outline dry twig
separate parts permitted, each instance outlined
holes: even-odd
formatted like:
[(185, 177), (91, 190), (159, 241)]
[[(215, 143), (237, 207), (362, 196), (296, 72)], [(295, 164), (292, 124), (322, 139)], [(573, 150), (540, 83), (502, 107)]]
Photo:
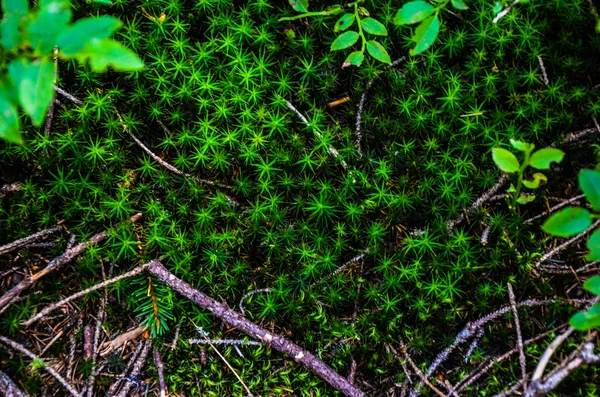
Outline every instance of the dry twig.
[(508, 290), (510, 303), (514, 318), (514, 322), (517, 336), (517, 344), (519, 352), (519, 359), (521, 370), (522, 379), (521, 382), (525, 390), (527, 387), (527, 376), (526, 363), (520, 324), (517, 306), (513, 289), (511, 284), (509, 283), (507, 284)]
[(14, 241), (10, 243), (0, 247), (0, 254), (5, 254), (10, 252), (23, 246), (30, 244), (35, 241), (39, 239), (61, 230), (63, 226), (56, 226), (51, 228), (50, 228), (34, 233), (27, 237), (20, 239)]
[(7, 374), (0, 370), (0, 396), (5, 397), (28, 397), (28, 395), (19, 388), (12, 380)]
[(160, 397), (165, 397), (166, 395), (166, 385), (164, 375), (164, 368), (163, 364), (159, 350), (156, 348), (154, 349), (154, 353), (153, 355), (158, 374), (159, 382)]

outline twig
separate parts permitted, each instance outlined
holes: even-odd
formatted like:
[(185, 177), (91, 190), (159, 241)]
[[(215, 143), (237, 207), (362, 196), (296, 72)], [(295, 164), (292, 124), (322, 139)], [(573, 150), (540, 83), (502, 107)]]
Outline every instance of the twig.
[[(106, 312), (105, 313), (106, 306), (108, 299), (108, 291), (105, 287), (104, 294), (101, 300), (96, 320), (96, 325), (94, 333), (94, 337), (92, 353), (92, 366), (90, 375), (88, 379), (87, 390), (87, 396), (92, 397), (94, 392), (94, 386), (97, 373), (97, 367), (98, 347), (100, 335), (101, 325), (104, 319)], [(103, 279), (106, 279), (104, 271), (104, 266), (102, 266)]]
[(166, 385), (164, 375), (164, 368), (160, 353), (160, 351), (156, 348), (154, 349), (154, 353), (153, 355), (158, 374), (159, 382), (160, 397), (165, 397), (166, 395)]
[(243, 315), (245, 315), (245, 312), (243, 306), (244, 301), (249, 297), (256, 294), (261, 293), (271, 293), (273, 292), (271, 288), (264, 288), (262, 289), (254, 290), (247, 293), (241, 298), (238, 305), (240, 310)]
[(532, 377), (531, 382), (532, 386), (539, 381), (542, 377), (546, 367), (555, 351), (576, 329), (569, 327), (564, 333), (555, 338), (551, 344), (547, 348), (541, 358)]
[(515, 0), (512, 4), (497, 14), (495, 18), (494, 18), (492, 22), (495, 24), (503, 17), (509, 13), (513, 7), (519, 3), (521, 1), (519, 0)]
[(0, 396), (7, 397), (28, 397), (28, 395), (19, 388), (12, 380), (7, 374), (0, 370)]
[[(578, 141), (584, 137), (594, 132), (598, 132), (596, 128), (588, 128), (577, 132), (573, 132), (566, 135), (563, 143), (572, 143)], [(554, 148), (555, 143), (549, 146)]]
[(207, 337), (203, 335), (203, 336), (206, 341), (228, 367), (243, 386), (250, 397), (253, 397), (253, 395), (249, 388), (231, 365), (226, 359), (212, 343)]
[(51, 228), (40, 231), (30, 235), (30, 236), (16, 240), (10, 243), (0, 247), (0, 254), (5, 254), (10, 252), (20, 247), (31, 243), (41, 238), (61, 230), (63, 226), (56, 226)]
[[(135, 377), (140, 374), (145, 364), (145, 362), (152, 346), (152, 340), (147, 340), (139, 356), (135, 362), (133, 366), (132, 370), (129, 377)], [(120, 391), (117, 397), (127, 397), (133, 383), (128, 381)]]
[[(447, 395), (442, 392), (431, 383), (423, 373), (415, 364), (408, 353), (402, 341), (402, 349), (404, 356), (409, 363), (413, 370), (421, 380), (421, 384), (425, 384), (433, 390), (437, 394), (441, 397), (447, 397)], [(410, 394), (412, 396), (414, 391), (416, 390), (412, 390)]]
[(127, 363), (125, 368), (121, 374), (117, 377), (114, 383), (110, 386), (106, 396), (112, 396), (117, 390), (121, 383), (126, 377), (133, 365), (135, 364), (137, 359), (144, 349), (147, 343), (148, 342), (144, 340), (137, 344)]
[[(322, 134), (315, 128), (312, 127), (304, 115), (298, 110), (288, 101), (286, 99), (286, 104), (288, 108), (294, 112), (306, 126), (310, 127), (318, 138), (322, 138)], [(338, 158), (340, 153), (333, 147), (329, 146), (328, 150), (333, 157)], [(340, 159), (340, 163), (345, 169), (347, 166), (346, 162), (342, 159)]]
[(175, 291), (187, 298), (197, 305), (211, 312), (221, 320), (257, 340), (262, 340), (277, 350), (292, 357), (297, 362), (307, 367), (331, 385), (346, 395), (353, 397), (364, 396), (364, 393), (351, 384), (344, 378), (327, 365), (316, 356), (280, 335), (274, 334), (251, 322), (225, 305), (205, 295), (171, 273), (159, 262), (152, 262), (148, 269), (150, 273), (165, 283)]
[(22, 345), (4, 336), (0, 335), (0, 341), (11, 348), (39, 363), (41, 363), (43, 368), (59, 382), (75, 397), (81, 397), (78, 391), (68, 382), (56, 371), (43, 360), (27, 349)]
[(75, 97), (66, 91), (59, 87), (55, 85), (54, 87), (56, 92), (60, 94), (74, 103), (78, 105), (83, 105), (83, 102), (79, 99)]
[(600, 220), (597, 220), (589, 227), (587, 229), (548, 252), (539, 259), (533, 267), (535, 269), (539, 267), (543, 263), (557, 254), (561, 252), (573, 244), (582, 239), (591, 231), (595, 229), (600, 224)]
[(174, 350), (175, 350), (179, 339), (179, 336), (181, 328), (181, 322), (176, 328), (174, 337), (171, 345), (171, 349)]
[(517, 306), (513, 289), (511, 284), (509, 282), (507, 285), (509, 296), (510, 303), (514, 318), (514, 322), (517, 336), (517, 344), (519, 351), (519, 359), (521, 370), (522, 379), (521, 382), (523, 386), (524, 390), (527, 389), (527, 375), (525, 353), (524, 354), (523, 342), (518, 312)]
[(226, 345), (250, 345), (257, 346), (264, 345), (264, 342), (258, 341), (238, 339), (208, 339), (189, 339), (187, 343), (194, 344), (203, 344)]
[(7, 193), (21, 190), (22, 186), (22, 184), (18, 182), (15, 183), (7, 184), (0, 187), (0, 198), (3, 198)]
[(543, 79), (544, 83), (546, 86), (549, 85), (549, 81), (548, 78), (542, 57), (538, 55), (538, 61), (543, 74)]
[(77, 344), (76, 331), (82, 328), (83, 322), (83, 318), (79, 317), (76, 329), (72, 331), (69, 337), (70, 345), (68, 359), (67, 364), (66, 379), (70, 379), (73, 371), (73, 363), (75, 356), (76, 348)]
[(85, 361), (91, 358), (93, 354), (93, 347), (94, 329), (91, 324), (86, 324), (83, 329), (83, 357)]
[(506, 397), (516, 393), (519, 388), (523, 385), (523, 380), (520, 380), (514, 384), (508, 389), (497, 394), (493, 397)]
[(43, 309), (33, 317), (23, 323), (24, 326), (28, 326), (42, 317), (48, 315), (53, 311), (76, 299), (78, 299), (96, 290), (101, 289), (118, 282), (126, 278), (138, 275), (148, 268), (150, 262), (140, 266), (139, 266), (130, 271), (123, 274), (107, 280), (76, 293), (58, 302), (52, 304)]
[[(91, 245), (96, 244), (106, 239), (108, 235), (108, 231), (103, 231), (91, 237), (90, 239), (71, 248), (66, 250), (63, 254), (51, 261), (46, 268), (25, 279), (11, 289), (0, 298), (0, 313), (7, 309), (14, 299), (18, 297), (24, 290), (28, 288), (40, 279), (49, 273), (60, 268), (81, 254)], [(130, 218), (129, 222), (135, 222), (141, 217), (141, 213), (138, 213)]]
[[(552, 207), (551, 207), (549, 212), (551, 213), (561, 208), (580, 200), (586, 196), (582, 194), (569, 199), (564, 201)], [(535, 220), (548, 215), (548, 212), (544, 212), (535, 216), (524, 221), (525, 224), (529, 224), (533, 222)]]

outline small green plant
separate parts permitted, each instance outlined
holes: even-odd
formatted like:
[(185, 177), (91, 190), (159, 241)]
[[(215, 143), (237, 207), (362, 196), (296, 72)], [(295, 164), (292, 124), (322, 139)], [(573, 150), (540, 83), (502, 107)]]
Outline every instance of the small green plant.
[[(542, 227), (545, 232), (552, 235), (562, 237), (570, 237), (583, 232), (591, 226), (594, 219), (600, 218), (600, 176), (600, 172), (593, 170), (582, 170), (579, 174), (578, 179), (580, 187), (595, 213), (580, 207), (568, 207), (559, 211), (551, 216)], [(586, 312), (580, 312), (573, 316), (570, 321), (571, 326), (579, 330), (588, 330), (596, 327), (600, 327), (600, 304), (596, 303), (591, 309)], [(596, 230), (591, 235), (587, 243), (589, 252), (585, 259), (590, 262), (600, 260), (600, 230)], [(596, 295), (600, 295), (600, 276), (596, 276), (587, 280), (583, 285), (586, 290)]]
[(22, 139), (19, 133), (20, 123), (17, 107), (20, 106), (36, 127), (41, 125), (54, 97), (54, 83), (56, 79), (56, 68), (53, 58), (59, 58), (65, 60), (76, 59), (82, 66), (88, 63), (93, 72), (105, 72), (109, 66), (118, 71), (140, 70), (144, 64), (134, 52), (109, 37), (121, 26), (121, 21), (111, 16), (80, 19), (71, 25), (72, 14), (68, 0), (39, 0), (36, 10), (31, 10), (27, 0), (2, 0), (3, 19), (0, 23), (0, 114), (0, 138), (16, 143), (21, 143)]
[(496, 165), (503, 171), (509, 173), (517, 173), (517, 183), (516, 188), (512, 183), (508, 191), (511, 195), (509, 205), (510, 209), (515, 210), (518, 204), (525, 204), (535, 199), (535, 195), (529, 195), (521, 194), (521, 190), (523, 186), (529, 189), (537, 189), (542, 182), (547, 182), (547, 178), (544, 174), (537, 172), (532, 175), (533, 179), (529, 180), (524, 179), (527, 166), (539, 170), (545, 170), (550, 169), (550, 163), (555, 162), (560, 163), (564, 156), (564, 152), (559, 149), (553, 148), (544, 148), (534, 152), (534, 145), (526, 142), (511, 139), (510, 144), (516, 149), (524, 153), (521, 164), (516, 156), (508, 150), (496, 147), (492, 149), (492, 158)]
[[(303, 13), (296, 16), (279, 18), (279, 21), (288, 21), (306, 17), (317, 16), (326, 16), (343, 14), (337, 21), (334, 26), (334, 33), (343, 32), (333, 42), (331, 46), (331, 51), (336, 51), (346, 49), (355, 45), (360, 38), (361, 45), (360, 50), (354, 51), (348, 55), (342, 66), (344, 68), (352, 65), (356, 66), (360, 66), (364, 60), (365, 51), (374, 58), (383, 63), (390, 64), (391, 59), (383, 45), (374, 39), (368, 40), (365, 33), (375, 36), (388, 36), (387, 30), (383, 24), (375, 18), (371, 17), (370, 12), (365, 8), (358, 5), (364, 2), (364, 0), (360, 0), (343, 5), (336, 5), (326, 10), (320, 11), (308, 12), (308, 0), (289, 0), (290, 4), (294, 10)], [(356, 22), (357, 30), (348, 30)]]
[(435, 6), (428, 2), (421, 0), (416, 0), (404, 4), (397, 12), (394, 19), (394, 24), (401, 26), (419, 23), (411, 39), (415, 43), (415, 47), (409, 51), (411, 55), (417, 55), (427, 50), (435, 41), (438, 35), (441, 26), (439, 14), (446, 7), (449, 1), (456, 10), (466, 10), (468, 7), (463, 0), (452, 0), (434, 1), (438, 4)]

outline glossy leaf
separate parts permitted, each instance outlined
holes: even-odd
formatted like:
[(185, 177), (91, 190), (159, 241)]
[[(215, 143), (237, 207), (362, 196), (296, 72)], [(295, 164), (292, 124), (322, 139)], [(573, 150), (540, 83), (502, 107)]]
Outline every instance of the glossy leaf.
[(578, 312), (572, 317), (570, 321), (570, 325), (574, 328), (581, 331), (585, 331), (593, 328), (600, 327), (600, 303), (596, 303), (590, 310), (586, 312)]
[(451, 3), (454, 8), (458, 10), (467, 10), (468, 8), (468, 7), (464, 2), (463, 0), (452, 0)]
[(427, 50), (435, 41), (439, 32), (440, 28), (440, 22), (438, 16), (432, 16), (421, 23), (415, 30), (415, 34), (411, 39), (416, 42), (415, 48), (411, 49), (410, 52), (411, 55), (417, 55)]
[(289, 0), (289, 4), (291, 5), (293, 9), (299, 12), (307, 12), (308, 10), (308, 0)]
[(529, 152), (533, 150), (535, 146), (532, 144), (522, 141), (511, 139), (510, 140), (510, 144), (516, 149), (520, 151), (527, 152)]
[(564, 237), (570, 237), (586, 230), (592, 223), (591, 213), (585, 209), (577, 207), (569, 207), (554, 214), (543, 224), (542, 229), (547, 233), (555, 236)]
[(529, 165), (534, 168), (539, 169), (549, 169), (552, 162), (561, 162), (564, 157), (564, 153), (562, 150), (554, 148), (543, 148), (533, 153), (530, 159)]
[(405, 4), (398, 10), (394, 18), (394, 24), (399, 25), (403, 25), (412, 24), (423, 21), (431, 15), (435, 10), (434, 6), (424, 1), (419, 0), (415, 1), (412, 1)]
[(374, 58), (384, 63), (389, 64), (391, 63), (391, 59), (386, 50), (380, 43), (374, 40), (370, 40), (372, 41), (367, 41), (366, 46), (367, 52)]
[(352, 65), (356, 66), (360, 66), (362, 63), (364, 59), (364, 53), (361, 51), (355, 51), (348, 55), (348, 56), (342, 65), (342, 68), (344, 68)]
[(591, 204), (594, 210), (600, 212), (600, 173), (596, 171), (592, 170), (582, 170), (579, 174), (578, 178), (580, 187), (589, 203)]
[(353, 25), (355, 21), (355, 16), (354, 14), (346, 13), (340, 17), (334, 26), (334, 32), (338, 32), (343, 31), (347, 29)]
[(71, 19), (72, 13), (68, 2), (61, 0), (39, 1), (40, 10), (29, 24), (27, 24), (26, 34), (26, 38), (29, 42), (31, 47), (37, 52), (41, 54), (47, 54), (51, 53), (55, 46), (57, 37), (67, 26)]
[(22, 139), (19, 132), (19, 118), (17, 110), (14, 104), (9, 101), (3, 91), (4, 87), (0, 87), (0, 98), (0, 138), (13, 143), (22, 143)]
[(98, 72), (104, 72), (109, 66), (118, 71), (131, 71), (143, 69), (144, 65), (140, 58), (132, 51), (113, 39), (92, 39), (85, 45), (81, 52), (76, 55), (76, 57), (80, 63), (84, 63), (89, 60), (90, 65), (93, 71)]
[(19, 104), (23, 109), (31, 118), (34, 125), (39, 126), (43, 122), (49, 107), (54, 97), (54, 89), (53, 85), (54, 75), (54, 63), (47, 59), (38, 60), (33, 62), (22, 59), (18, 59), (11, 62), (8, 67), (9, 76), (16, 86)]
[(81, 19), (61, 32), (57, 38), (57, 44), (61, 53), (66, 56), (72, 56), (81, 51), (87, 42), (92, 39), (102, 39), (110, 37), (114, 31), (115, 31), (121, 26), (121, 22), (117, 19), (111, 16), (100, 16), (100, 17)]
[(533, 176), (533, 180), (523, 180), (523, 185), (528, 188), (531, 189), (536, 189), (540, 186), (541, 182), (547, 182), (547, 178), (544, 174), (540, 173), (534, 173)]
[(388, 34), (387, 30), (383, 24), (376, 20), (372, 18), (367, 18), (361, 21), (363, 29), (368, 33), (370, 34), (382, 36), (387, 36)]
[(600, 296), (600, 276), (594, 276), (585, 281), (583, 285), (584, 289), (596, 295)]
[(519, 171), (520, 166), (519, 162), (514, 154), (507, 150), (502, 148), (492, 148), (492, 158), (495, 163), (502, 171), (511, 173)]
[(29, 9), (28, 2), (27, 0), (2, 0), (1, 2), (2, 10), (3, 14), (22, 13), (27, 13)]
[(354, 31), (349, 31), (343, 33), (337, 37), (334, 41), (331, 46), (331, 50), (341, 50), (350, 47), (356, 43), (359, 37), (358, 33)]
[(586, 260), (590, 262), (599, 261), (600, 259), (600, 230), (595, 230), (591, 235), (588, 240), (587, 245), (589, 252), (587, 256), (586, 255)]

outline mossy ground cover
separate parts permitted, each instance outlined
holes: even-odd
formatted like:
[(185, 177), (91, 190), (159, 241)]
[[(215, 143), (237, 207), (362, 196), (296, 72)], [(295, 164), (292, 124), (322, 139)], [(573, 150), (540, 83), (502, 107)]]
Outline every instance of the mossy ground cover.
[[(109, 7), (74, 3), (78, 16), (109, 12), (124, 22), (117, 38), (141, 56), (147, 66), (142, 72), (99, 75), (70, 63), (59, 64), (59, 85), (84, 102), (77, 106), (60, 96), (50, 133), (32, 127), (26, 128), (24, 145), (0, 144), (0, 175), (3, 183), (22, 182), (22, 190), (5, 195), (0, 202), (1, 242), (9, 242), (61, 221), (80, 241), (121, 221), (106, 243), (93, 247), (61, 273), (51, 275), (1, 317), (0, 333), (25, 340), (34, 338), (19, 325), (46, 304), (102, 281), (102, 268), (114, 263), (115, 274), (164, 254), (166, 267), (205, 293), (234, 307), (250, 291), (267, 287), (273, 291), (249, 296), (244, 303), (246, 317), (289, 337), (346, 376), (353, 359), (358, 363), (356, 385), (373, 395), (384, 395), (406, 379), (401, 364), (388, 347), (398, 349), (401, 337), (414, 359), (426, 367), (468, 322), (508, 304), (507, 282), (514, 284), (518, 298), (577, 298), (574, 275), (534, 277), (531, 264), (556, 243), (542, 232), (538, 221), (525, 225), (524, 220), (545, 211), (547, 202), (576, 195), (577, 171), (598, 162), (595, 133), (588, 141), (563, 144), (567, 133), (589, 128), (600, 111), (598, 97), (600, 45), (588, 7), (582, 1), (534, 2), (519, 5), (494, 25), (493, 3), (473, 0), (461, 14), (445, 13), (438, 43), (421, 56), (409, 57), (411, 29), (391, 24), (400, 2), (369, 1), (369, 10), (388, 26), (389, 36), (381, 40), (393, 59), (408, 57), (392, 69), (370, 58), (359, 68), (340, 68), (346, 55), (330, 51), (334, 19), (321, 17), (278, 23), (277, 18), (294, 13), (284, 1), (118, 1)], [(145, 275), (112, 287), (103, 328), (108, 335), (124, 331), (139, 317), (148, 324), (162, 352), (169, 391), (180, 395), (244, 395), (243, 386), (213, 352), (203, 365), (199, 346), (187, 344), (201, 326), (213, 339), (242, 336)], [(503, 199), (488, 203), (449, 232), (446, 226), (496, 183), (501, 174), (491, 160), (490, 148), (507, 144), (510, 138), (533, 142), (538, 148), (555, 144), (566, 152), (565, 160), (553, 169), (535, 201), (512, 212)], [(223, 353), (254, 394), (328, 396), (337, 393), (306, 369), (267, 347), (241, 347), (243, 358), (229, 345)], [(438, 374), (454, 382), (483, 359), (514, 347), (514, 330), (509, 316), (491, 324), (467, 364), (459, 354), (444, 365)], [(565, 322), (576, 309), (561, 302), (522, 311), (521, 325), (528, 338)], [(41, 395), (46, 378), (20, 358), (2, 352), (2, 365), (33, 395)], [(32, 248), (2, 259), (2, 270), (15, 266), (44, 267), (44, 259), (61, 254), (70, 234), (64, 233), (55, 248)], [(518, 362), (493, 368), (492, 374), (468, 389), (467, 395), (492, 395), (519, 377)], [(558, 391), (564, 395), (597, 395), (597, 371), (590, 367), (580, 371)], [(192, 177), (171, 173), (141, 149), (124, 129), (113, 106), (121, 113), (128, 129), (157, 155)], [(102, 390), (124, 366), (120, 352), (111, 355), (96, 384)], [(101, 293), (92, 293), (77, 304), (87, 324), (96, 313)], [(362, 116), (360, 152), (355, 131), (357, 103), (371, 81)], [(68, 341), (66, 337), (47, 350), (46, 357), (66, 358)], [(582, 263), (583, 246), (566, 251), (560, 258), (574, 265)], [(73, 309), (35, 329), (45, 336)], [(528, 347), (532, 366), (550, 338)], [(178, 349), (168, 349), (178, 324), (182, 327)], [(337, 268), (361, 253), (364, 258), (336, 273)], [(310, 128), (287, 106), (287, 100), (306, 117)], [(144, 216), (137, 224), (122, 223), (138, 211)], [(83, 377), (91, 368), (81, 361), (76, 376)], [(489, 224), (489, 240), (483, 245), (480, 237)], [(329, 103), (347, 97), (351, 100), (330, 108)], [(545, 83), (539, 56), (543, 61), (549, 82)], [(152, 366), (144, 378), (156, 377)]]

